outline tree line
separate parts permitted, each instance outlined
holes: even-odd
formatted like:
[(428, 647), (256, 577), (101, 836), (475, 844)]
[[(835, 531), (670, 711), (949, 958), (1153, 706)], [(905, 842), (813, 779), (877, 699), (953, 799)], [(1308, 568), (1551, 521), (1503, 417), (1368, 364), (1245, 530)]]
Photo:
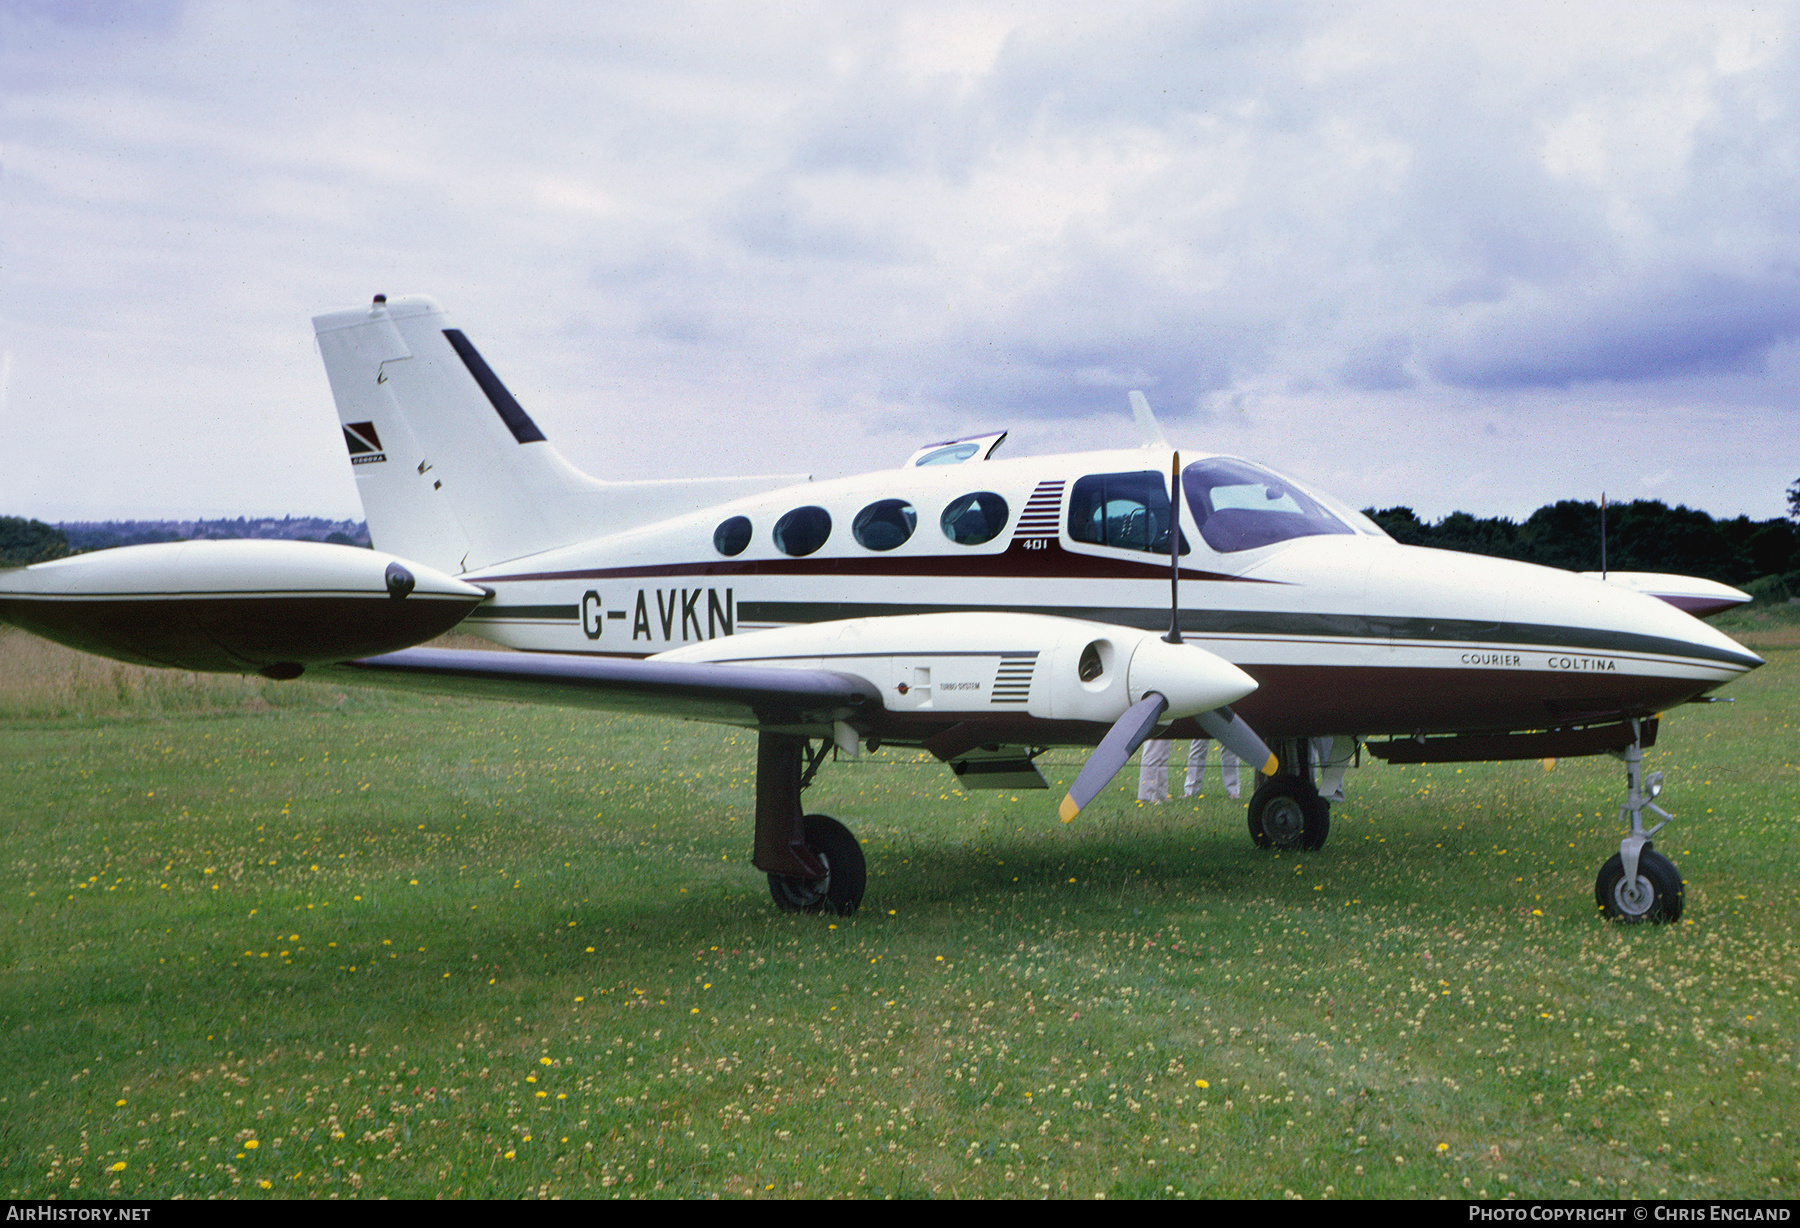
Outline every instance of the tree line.
[[(1747, 516), (1719, 520), (1702, 511), (1652, 500), (1637, 500), (1606, 507), (1606, 565), (1608, 570), (1654, 572), (1702, 577), (1744, 589), (1755, 595), (1785, 600), (1790, 590), (1800, 593), (1800, 528), (1791, 517), (1752, 522)], [(1601, 512), (1596, 502), (1565, 500), (1541, 507), (1520, 523), (1503, 517), (1481, 518), (1459, 511), (1428, 525), (1406, 506), (1364, 512), (1401, 543), (1489, 555), (1575, 571), (1601, 570)], [(1800, 517), (1800, 482), (1790, 493), (1790, 505)]]
[(246, 538), (311, 541), (367, 547), (371, 544), (366, 522), (334, 520), (316, 517), (269, 517), (204, 520), (68, 522), (52, 525), (33, 519), (0, 515), (0, 567), (22, 566), (86, 552), (123, 546), (199, 539), (226, 540)]

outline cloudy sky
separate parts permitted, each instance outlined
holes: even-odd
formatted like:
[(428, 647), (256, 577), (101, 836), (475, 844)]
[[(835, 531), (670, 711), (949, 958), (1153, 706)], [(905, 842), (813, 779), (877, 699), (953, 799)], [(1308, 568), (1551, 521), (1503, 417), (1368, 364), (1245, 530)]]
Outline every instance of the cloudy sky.
[(361, 515), (308, 317), (382, 292), (436, 295), (571, 461), (601, 477), (808, 471), (821, 478), (893, 466), (927, 440), (1010, 427), (1007, 456), (1135, 444), (1125, 392), (1142, 387), (1179, 446), (1247, 454), (1362, 505), (1519, 516), (1556, 497), (1651, 497), (1759, 519), (1779, 514), (1800, 462), (1800, 15), (1795, 4), (1292, 5), (1180, 3), (631, 4), (0, 0), (0, 512), (48, 519), (273, 513)]

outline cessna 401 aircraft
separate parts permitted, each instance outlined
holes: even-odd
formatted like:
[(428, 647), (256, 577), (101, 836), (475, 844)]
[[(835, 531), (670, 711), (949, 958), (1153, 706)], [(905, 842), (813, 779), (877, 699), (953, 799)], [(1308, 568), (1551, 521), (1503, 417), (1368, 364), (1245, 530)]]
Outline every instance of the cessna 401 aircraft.
[[(757, 730), (754, 860), (784, 909), (850, 914), (866, 886), (861, 846), (835, 819), (803, 813), (800, 796), (828, 755), (886, 744), (926, 748), (970, 788), (1045, 788), (1033, 759), (1049, 746), (1095, 746), (1060, 808), (1066, 821), (1092, 800), (1151, 733), (1215, 739), (1261, 770), (1247, 820), (1256, 845), (1315, 850), (1327, 841), (1330, 809), (1312, 781), (1310, 738), (1409, 764), (1614, 753), (1627, 764), (1624, 837), (1595, 884), (1599, 908), (1620, 920), (1674, 920), (1683, 906), (1680, 874), (1651, 844), (1660, 774), (1642, 775), (1641, 756), (1667, 707), (1704, 698), (1762, 660), (1654, 593), (1693, 596), (1685, 577), (1635, 577), (1632, 587), (1498, 559), (1400, 546), (1354, 510), (1235, 456), (1171, 452), (1140, 394), (1131, 395), (1146, 446), (1110, 452), (994, 461), (1003, 433), (930, 445), (897, 469), (813, 484), (795, 476), (604, 482), (569, 466), (435, 301), (377, 296), (371, 306), (316, 317), (317, 337), (377, 550), (263, 541), (173, 543), (116, 549), (0, 573), (0, 619), (77, 648), (158, 667), (356, 680), (396, 688), (659, 714)], [(458, 625), (521, 652), (470, 652), (412, 647)]]

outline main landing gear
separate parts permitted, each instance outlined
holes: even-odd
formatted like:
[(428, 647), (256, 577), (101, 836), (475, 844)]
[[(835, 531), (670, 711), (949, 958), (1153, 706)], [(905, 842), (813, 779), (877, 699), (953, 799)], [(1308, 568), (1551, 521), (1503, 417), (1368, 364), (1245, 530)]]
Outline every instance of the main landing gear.
[(812, 780), (833, 745), (828, 739), (813, 750), (800, 735), (759, 732), (755, 838), (752, 863), (767, 874), (772, 899), (784, 911), (849, 916), (859, 907), (866, 885), (866, 864), (860, 845), (848, 829), (827, 815), (801, 815), (800, 794)]
[(852, 915), (860, 903), (866, 884), (866, 866), (859, 843), (846, 827), (828, 815), (814, 814), (803, 817), (805, 843), (825, 869), (825, 878), (815, 879), (768, 873), (769, 888), (775, 903), (783, 911), (844, 916)]
[(1310, 851), (1323, 847), (1329, 834), (1329, 802), (1321, 797), (1313, 781), (1310, 760), (1310, 742), (1306, 739), (1292, 739), (1280, 743), (1275, 750), (1279, 763), (1277, 776), (1261, 778), (1247, 806), (1249, 836), (1258, 848), (1294, 849)]
[[(1641, 722), (1632, 720), (1634, 739), (1625, 750), (1611, 752), (1627, 765), (1627, 799), (1620, 809), (1620, 818), (1630, 826), (1618, 852), (1603, 865), (1595, 882), (1596, 904), (1608, 918), (1625, 923), (1670, 923), (1679, 919), (1683, 906), (1683, 883), (1674, 864), (1654, 850), (1650, 838), (1673, 817), (1652, 802), (1661, 793), (1662, 773), (1642, 774)], [(1663, 820), (1646, 831), (1642, 816), (1647, 809)]]

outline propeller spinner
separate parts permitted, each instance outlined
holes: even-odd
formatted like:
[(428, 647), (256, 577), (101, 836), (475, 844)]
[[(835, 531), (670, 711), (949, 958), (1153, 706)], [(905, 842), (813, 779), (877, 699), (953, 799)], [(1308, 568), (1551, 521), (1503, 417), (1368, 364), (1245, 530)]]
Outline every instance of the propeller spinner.
[(1071, 821), (1112, 779), (1159, 724), (1193, 715), (1211, 737), (1266, 773), (1272, 772), (1274, 757), (1246, 723), (1225, 705), (1253, 692), (1257, 685), (1254, 679), (1223, 658), (1192, 644), (1171, 644), (1159, 638), (1147, 638), (1136, 647), (1130, 665), (1128, 694), (1136, 700), (1122, 713), (1088, 759), (1058, 810), (1063, 821)]

